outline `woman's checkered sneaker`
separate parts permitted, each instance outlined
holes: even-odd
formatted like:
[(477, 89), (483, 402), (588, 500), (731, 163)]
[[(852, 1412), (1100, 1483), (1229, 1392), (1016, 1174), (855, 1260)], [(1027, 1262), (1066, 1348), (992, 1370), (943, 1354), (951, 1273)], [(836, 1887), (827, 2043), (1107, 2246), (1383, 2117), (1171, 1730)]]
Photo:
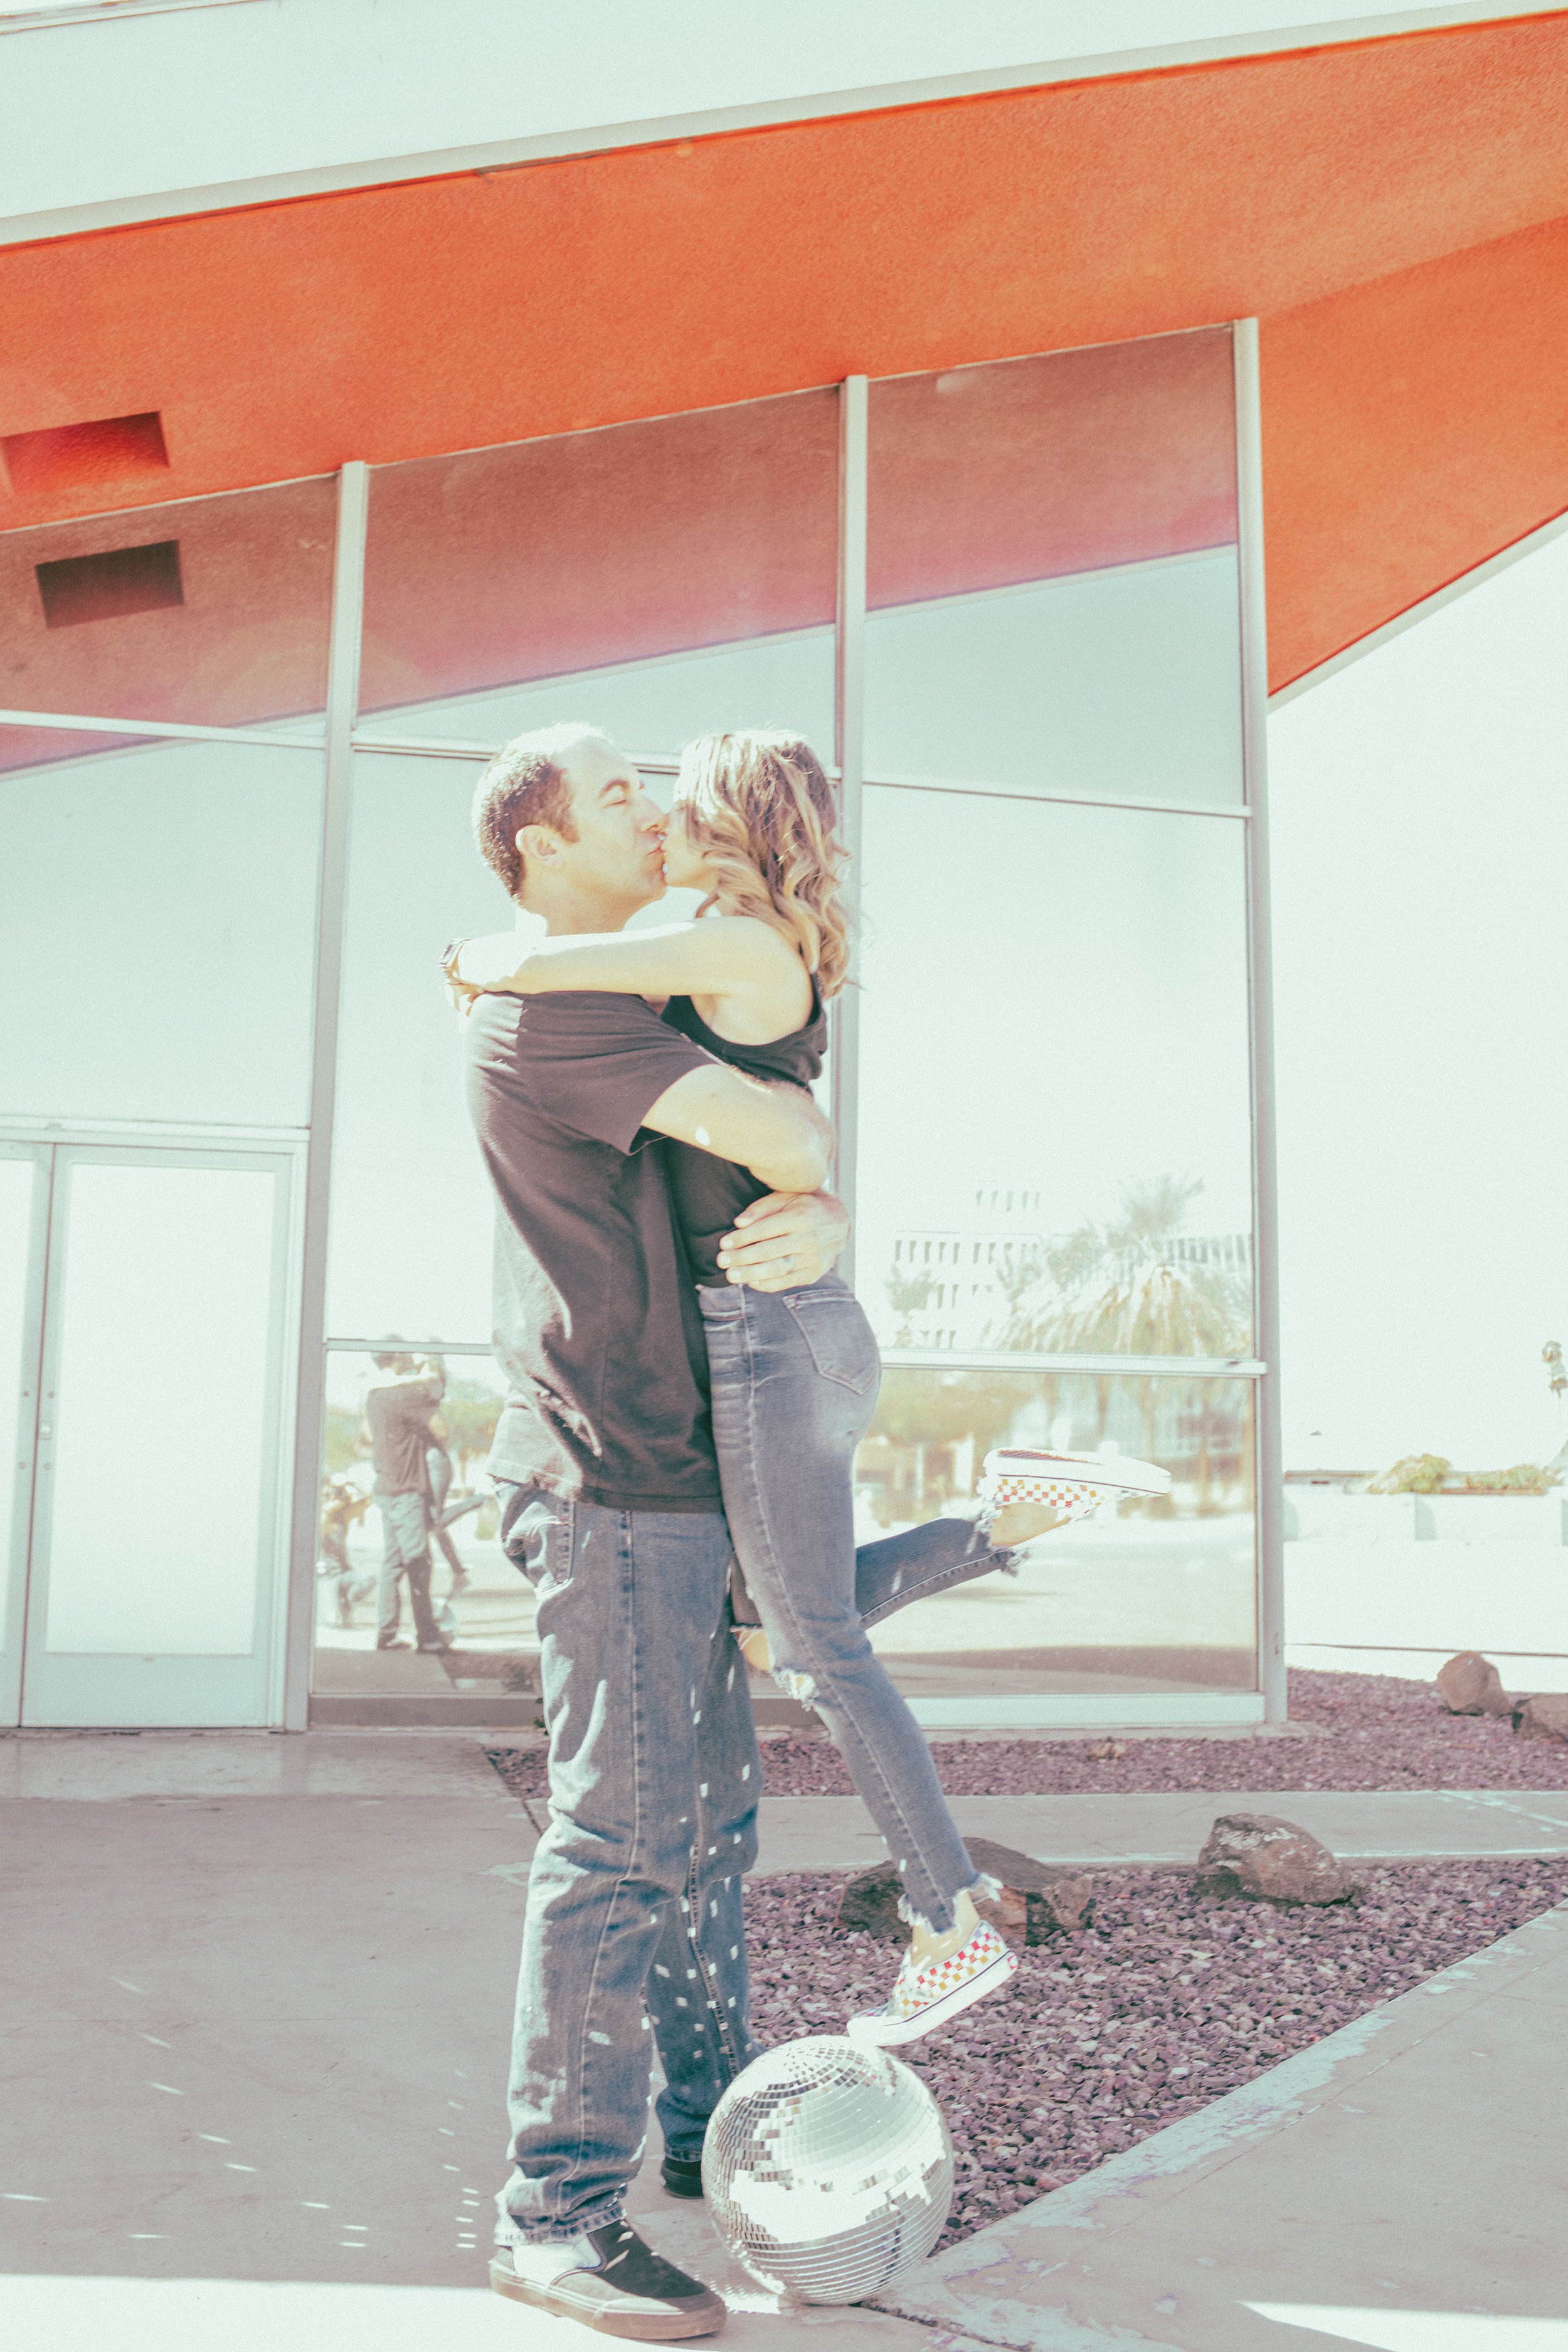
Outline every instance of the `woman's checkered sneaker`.
[(980, 1492), (984, 1499), (998, 1508), (1010, 1503), (1028, 1502), (1060, 1514), (1064, 1522), (1082, 1517), (1107, 1503), (1169, 1494), (1172, 1484), (1171, 1473), (1156, 1465), (1117, 1455), (1107, 1457), (1022, 1448), (1001, 1448), (987, 1454)]
[(910, 2042), (930, 2032), (988, 1994), (1001, 1990), (1017, 1972), (1019, 1961), (994, 1927), (984, 1921), (968, 1941), (945, 1958), (920, 1967), (907, 1955), (889, 1998), (879, 2009), (850, 2016), (846, 2032), (853, 2041), (886, 2046)]

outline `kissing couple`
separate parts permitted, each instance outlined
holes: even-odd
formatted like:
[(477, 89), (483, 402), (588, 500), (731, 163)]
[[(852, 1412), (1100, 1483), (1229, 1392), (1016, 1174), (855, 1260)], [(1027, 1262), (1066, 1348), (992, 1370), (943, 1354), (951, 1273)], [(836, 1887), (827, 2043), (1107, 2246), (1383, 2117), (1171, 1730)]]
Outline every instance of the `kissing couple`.
[[(543, 922), (450, 948), (445, 969), (465, 1020), (468, 1104), (498, 1204), (494, 1345), (509, 1390), (489, 1459), (506, 1552), (535, 1590), (551, 1811), (529, 1877), (510, 2086), (512, 2173), (500, 2195), (492, 2284), (510, 2297), (637, 2341), (703, 2336), (724, 2323), (721, 2298), (654, 2253), (624, 2218), (647, 2134), (653, 2043), (665, 2078), (657, 2102), (668, 2190), (700, 2197), (702, 2135), (720, 2096), (752, 2057), (741, 1881), (754, 1861), (762, 1769), (751, 1713), (748, 1661), (821, 1717), (898, 1867), (911, 1943), (884, 2002), (847, 2021), (853, 2038), (891, 2046), (936, 2031), (1015, 1975), (1017, 1958), (975, 1905), (997, 1890), (974, 1869), (945, 1801), (925, 1738), (868, 1639), (867, 1627), (912, 1601), (1011, 1563), (1011, 1549), (1075, 1515), (1069, 1457), (1006, 1457), (973, 1517), (945, 1517), (856, 1549), (851, 1470), (877, 1403), (880, 1359), (868, 1318), (835, 1268), (849, 1221), (826, 1187), (835, 1139), (810, 1090), (823, 1066), (827, 1003), (849, 978), (835, 788), (805, 741), (769, 730), (710, 735), (687, 748), (668, 816), (603, 732), (573, 724), (517, 739), (484, 772), (473, 805), (477, 845), (515, 905)], [(624, 926), (672, 887), (703, 893), (696, 919), (628, 932)], [(1144, 1493), (1140, 1465), (1120, 1464), (1110, 1485)]]

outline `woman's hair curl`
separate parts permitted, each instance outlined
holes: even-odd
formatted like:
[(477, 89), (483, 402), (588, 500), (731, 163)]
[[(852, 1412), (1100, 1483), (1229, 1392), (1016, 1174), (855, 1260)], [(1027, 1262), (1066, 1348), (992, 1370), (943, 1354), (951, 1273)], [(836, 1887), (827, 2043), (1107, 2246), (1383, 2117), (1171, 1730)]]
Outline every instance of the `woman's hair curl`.
[(839, 992), (848, 978), (849, 930), (840, 890), (848, 856), (837, 836), (837, 798), (819, 760), (805, 740), (784, 731), (747, 730), (703, 736), (683, 751), (675, 802), (713, 871), (712, 888), (700, 913), (721, 904), (727, 913), (744, 914), (766, 922), (796, 947), (826, 1000)]

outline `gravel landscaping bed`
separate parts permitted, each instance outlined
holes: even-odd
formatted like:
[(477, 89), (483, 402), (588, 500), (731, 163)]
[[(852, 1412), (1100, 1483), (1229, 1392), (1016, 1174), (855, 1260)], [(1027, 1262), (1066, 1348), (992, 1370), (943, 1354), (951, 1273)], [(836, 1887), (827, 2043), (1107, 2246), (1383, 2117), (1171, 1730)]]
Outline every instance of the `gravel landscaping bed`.
[[(1190, 1871), (1094, 1871), (1096, 1911), (1089, 1927), (1024, 1952), (1013, 1989), (966, 2011), (947, 2032), (894, 2053), (914, 2065), (942, 2105), (956, 2147), (959, 2187), (942, 2244), (963, 2236), (1070, 2179), (1568, 1897), (1568, 1859), (1367, 1866), (1362, 1895), (1341, 1906), (1300, 1909), (1194, 1895)], [(842, 2028), (847, 2012), (882, 1999), (900, 1957), (895, 1948), (832, 1926), (847, 1873), (819, 1873), (748, 1880), (746, 1900), (755, 2030), (765, 2045)]]
[[(942, 1785), (951, 1795), (1176, 1790), (1385, 1790), (1409, 1789), (1568, 1789), (1568, 1743), (1516, 1738), (1508, 1718), (1449, 1716), (1430, 1685), (1381, 1675), (1293, 1670), (1289, 1677), (1291, 1721), (1317, 1727), (1317, 1736), (1240, 1740), (1192, 1738), (936, 1740), (931, 1743)], [(837, 1750), (824, 1737), (765, 1738), (763, 1744), (767, 1790), (775, 1795), (854, 1793)], [(521, 1798), (545, 1794), (545, 1756), (540, 1748), (487, 1750), (509, 1787)]]

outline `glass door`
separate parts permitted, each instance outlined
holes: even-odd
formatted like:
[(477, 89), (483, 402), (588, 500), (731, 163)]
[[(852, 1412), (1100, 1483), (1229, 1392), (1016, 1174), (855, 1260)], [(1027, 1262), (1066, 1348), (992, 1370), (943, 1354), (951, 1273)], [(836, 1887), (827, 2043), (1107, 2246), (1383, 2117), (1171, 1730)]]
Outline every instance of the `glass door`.
[[(290, 1161), (285, 1154), (57, 1147), (47, 1219), (31, 1202), (32, 1247), (20, 1312), (0, 1297), (0, 1344), (9, 1344), (8, 1313), (26, 1336), (27, 1298), (42, 1297), (36, 1394), (18, 1382), (18, 1461), (35, 1441), (24, 1558), (22, 1664), (19, 1720), (33, 1725), (256, 1725), (271, 1720), (275, 1621), (281, 1595), (286, 1517), (281, 1456)], [(0, 1183), (0, 1212), (18, 1224), (23, 1210)]]

